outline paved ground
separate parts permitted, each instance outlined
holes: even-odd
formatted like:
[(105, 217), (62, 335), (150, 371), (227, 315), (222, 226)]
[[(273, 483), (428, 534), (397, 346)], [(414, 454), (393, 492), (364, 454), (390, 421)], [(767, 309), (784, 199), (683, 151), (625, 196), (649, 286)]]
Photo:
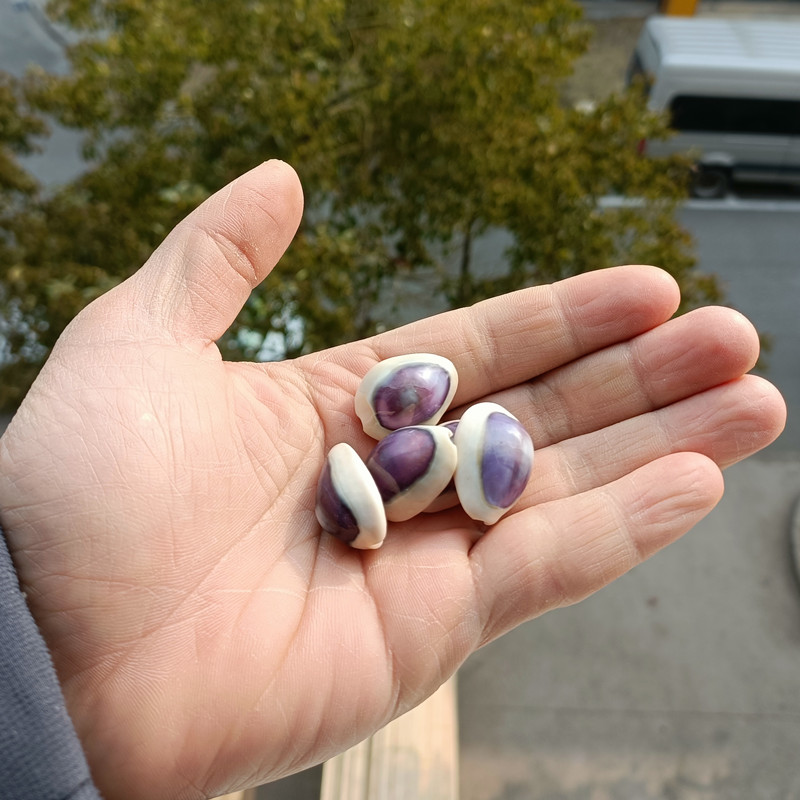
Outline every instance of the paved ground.
[(590, 800), (655, 800), (660, 798), (745, 800), (800, 797), (797, 756), (800, 739), (800, 596), (789, 560), (788, 528), (800, 486), (800, 465), (796, 459), (762, 459), (741, 464), (727, 473), (727, 494), (720, 507), (685, 539), (580, 605), (550, 614), (527, 625), (475, 655), (461, 670), (462, 800)]

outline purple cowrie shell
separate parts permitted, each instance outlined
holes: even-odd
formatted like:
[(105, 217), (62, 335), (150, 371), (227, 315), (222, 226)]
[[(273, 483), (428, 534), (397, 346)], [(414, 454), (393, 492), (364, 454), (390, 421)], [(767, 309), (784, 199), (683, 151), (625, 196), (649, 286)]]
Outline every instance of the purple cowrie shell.
[(380, 493), (368, 469), (352, 447), (345, 443), (339, 443), (330, 450), (317, 487), (315, 512), (318, 520), (323, 529), (357, 549), (375, 549), (380, 547), (386, 535), (387, 523)]
[(533, 464), (533, 445), (530, 437), (518, 420), (505, 409), (495, 403), (480, 403), (466, 410), (461, 417), (454, 439), (458, 452), (458, 463), (455, 475), (455, 483), (461, 505), (470, 517), (490, 525), (495, 523), (519, 498), (527, 484)]
[(391, 432), (375, 446), (366, 463), (382, 497), (387, 519), (395, 522), (406, 521), (427, 508), (446, 487), (451, 480), (456, 467), (457, 453), (450, 431), (440, 426), (409, 426)]
[(364, 431), (373, 438), (381, 439), (391, 431), (404, 427), (419, 425), (435, 425), (441, 418), (453, 399), (458, 383), (457, 373), (453, 364), (446, 358), (432, 354), (414, 354), (394, 357), (380, 362), (367, 372), (355, 394), (355, 410), (362, 423)]

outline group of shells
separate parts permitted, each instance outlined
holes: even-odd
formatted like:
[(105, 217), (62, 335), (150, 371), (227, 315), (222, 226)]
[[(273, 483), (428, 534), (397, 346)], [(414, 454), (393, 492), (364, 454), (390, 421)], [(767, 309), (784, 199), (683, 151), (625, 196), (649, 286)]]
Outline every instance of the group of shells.
[(443, 357), (427, 353), (399, 356), (379, 362), (364, 377), (355, 395), (355, 410), (367, 434), (378, 441), (365, 463), (348, 443), (337, 443), (329, 452), (316, 491), (316, 516), (323, 529), (357, 549), (376, 549), (384, 542), (388, 521), (403, 522), (422, 512), (434, 513), (460, 504), (471, 518), (491, 526), (515, 504), (528, 482), (533, 462), (533, 443), (521, 423), (502, 406), (487, 401), (469, 407), (458, 420), (439, 424), (455, 395), (459, 378), (453, 363)]

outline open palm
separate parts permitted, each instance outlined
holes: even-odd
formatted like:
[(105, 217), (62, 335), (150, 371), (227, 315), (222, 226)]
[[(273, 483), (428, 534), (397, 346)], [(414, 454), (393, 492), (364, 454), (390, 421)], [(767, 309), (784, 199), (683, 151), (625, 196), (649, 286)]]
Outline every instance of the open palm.
[[(727, 309), (705, 309), (668, 322), (678, 304), (677, 288), (665, 273), (645, 266), (605, 270), (478, 304), (362, 342), (280, 364), (224, 363), (214, 343), (292, 240), (303, 202), (294, 172), (273, 161), (238, 179), (183, 222), (137, 275), (84, 310), (65, 333), (0, 445), (0, 509), (14, 560), (35, 617), (51, 650), (68, 704), (99, 787), (107, 798), (197, 798), (264, 782), (325, 759), (366, 736), (431, 693), (475, 648), (535, 615), (586, 596), (685, 532), (713, 507), (723, 490), (719, 469), (769, 444), (783, 426), (783, 402), (771, 385), (746, 373), (757, 358), (757, 337), (747, 321)], [(352, 410), (353, 395), (362, 375), (379, 359), (422, 350), (453, 359), (461, 377), (456, 407), (489, 397), (508, 407), (531, 432), (537, 451), (531, 483), (514, 511), (484, 535), (459, 509), (392, 525), (380, 551), (355, 551), (320, 531), (314, 515), (315, 484), (328, 448), (343, 440), (365, 455), (371, 446)]]

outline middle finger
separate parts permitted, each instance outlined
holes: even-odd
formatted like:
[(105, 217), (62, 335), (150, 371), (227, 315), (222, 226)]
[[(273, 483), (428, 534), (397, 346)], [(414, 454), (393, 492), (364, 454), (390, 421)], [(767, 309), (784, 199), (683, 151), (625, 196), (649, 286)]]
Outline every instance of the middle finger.
[(674, 453), (693, 452), (707, 456), (723, 469), (769, 444), (780, 428), (782, 402), (775, 388), (763, 379), (749, 375), (679, 401), (664, 408), (623, 421), (609, 427), (548, 446), (538, 452), (531, 479), (521, 500), (521, 506), (532, 505), (582, 493), (614, 481), (655, 460)]
[[(540, 449), (561, 441), (586, 434), (663, 407), (739, 377), (753, 367), (758, 357), (759, 345), (756, 331), (746, 318), (731, 309), (719, 307), (705, 307), (676, 318), (634, 338), (588, 355), (526, 383), (487, 398), (502, 405), (521, 420), (531, 435), (536, 448)], [(448, 418), (457, 419), (464, 408), (448, 413)]]

